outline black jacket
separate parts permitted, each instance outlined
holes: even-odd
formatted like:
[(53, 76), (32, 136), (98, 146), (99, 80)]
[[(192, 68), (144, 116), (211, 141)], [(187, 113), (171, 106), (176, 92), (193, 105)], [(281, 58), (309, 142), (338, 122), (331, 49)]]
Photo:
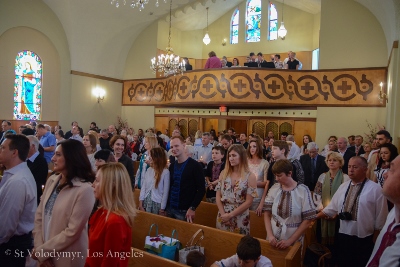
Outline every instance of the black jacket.
[(304, 173), (304, 177), (305, 179), (304, 184), (308, 187), (310, 191), (314, 191), (314, 189), (320, 175), (323, 173), (327, 172), (329, 169), (325, 162), (325, 157), (320, 155), (318, 155), (316, 162), (316, 167), (315, 172), (313, 177), (312, 174), (311, 157), (308, 155), (302, 155), (300, 158), (300, 162), (302, 166)]

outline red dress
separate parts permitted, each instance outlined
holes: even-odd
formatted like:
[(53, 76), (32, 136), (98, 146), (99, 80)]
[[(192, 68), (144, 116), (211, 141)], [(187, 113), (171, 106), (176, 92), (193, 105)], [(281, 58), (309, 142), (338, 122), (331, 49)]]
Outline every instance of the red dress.
[(89, 246), (85, 267), (107, 267), (111, 266), (116, 267), (124, 266), (127, 267), (131, 250), (131, 242), (132, 234), (130, 226), (126, 222), (124, 218), (114, 213), (110, 213), (106, 222), (107, 210), (100, 208), (94, 213), (89, 222)]

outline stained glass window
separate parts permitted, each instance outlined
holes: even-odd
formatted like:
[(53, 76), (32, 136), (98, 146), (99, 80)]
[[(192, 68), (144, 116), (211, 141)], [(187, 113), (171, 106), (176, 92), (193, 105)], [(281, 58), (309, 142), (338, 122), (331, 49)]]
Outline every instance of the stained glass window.
[(269, 27), (268, 40), (276, 40), (278, 37), (278, 16), (276, 8), (274, 4), (270, 2), (269, 5)]
[(247, 2), (246, 15), (246, 42), (258, 42), (260, 41), (260, 37), (261, 15), (261, 0), (248, 0)]
[(239, 9), (236, 9), (233, 13), (231, 21), (231, 44), (236, 44), (238, 43), (238, 39), (239, 21)]
[(17, 54), (15, 64), (14, 100), (14, 120), (41, 120), (42, 81), (42, 62), (39, 56), (35, 53), (31, 51), (22, 51)]

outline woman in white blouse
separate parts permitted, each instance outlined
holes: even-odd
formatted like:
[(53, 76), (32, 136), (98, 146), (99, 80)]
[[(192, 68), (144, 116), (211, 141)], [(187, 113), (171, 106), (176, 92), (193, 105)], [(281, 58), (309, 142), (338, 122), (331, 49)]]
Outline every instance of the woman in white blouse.
[(165, 210), (168, 198), (168, 194), (170, 185), (170, 174), (167, 168), (167, 158), (164, 149), (160, 147), (150, 149), (150, 155), (147, 160), (150, 166), (145, 172), (145, 177), (144, 182), (141, 189), (139, 199), (139, 210), (161, 215), (166, 215)]
[(274, 186), (271, 187), (266, 198), (264, 208), (264, 220), (267, 233), (267, 239), (271, 245), (279, 249), (285, 249), (297, 241), (302, 241), (304, 233), (311, 224), (311, 220), (315, 219), (316, 213), (309, 188), (303, 184), (299, 184), (291, 177), (293, 168), (291, 162), (286, 159), (282, 159), (275, 162), (272, 168), (273, 173), (277, 182)]

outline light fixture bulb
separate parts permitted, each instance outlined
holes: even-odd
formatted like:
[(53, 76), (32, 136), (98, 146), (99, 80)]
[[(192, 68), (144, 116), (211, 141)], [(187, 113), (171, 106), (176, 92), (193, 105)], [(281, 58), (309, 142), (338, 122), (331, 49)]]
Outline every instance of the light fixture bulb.
[(278, 31), (278, 35), (280, 38), (284, 38), (286, 36), (287, 32), (286, 28), (285, 30), (284, 22), (282, 20), (281, 25)]
[(210, 44), (211, 39), (210, 38), (208, 33), (207, 31), (203, 39), (203, 43), (206, 45)]

